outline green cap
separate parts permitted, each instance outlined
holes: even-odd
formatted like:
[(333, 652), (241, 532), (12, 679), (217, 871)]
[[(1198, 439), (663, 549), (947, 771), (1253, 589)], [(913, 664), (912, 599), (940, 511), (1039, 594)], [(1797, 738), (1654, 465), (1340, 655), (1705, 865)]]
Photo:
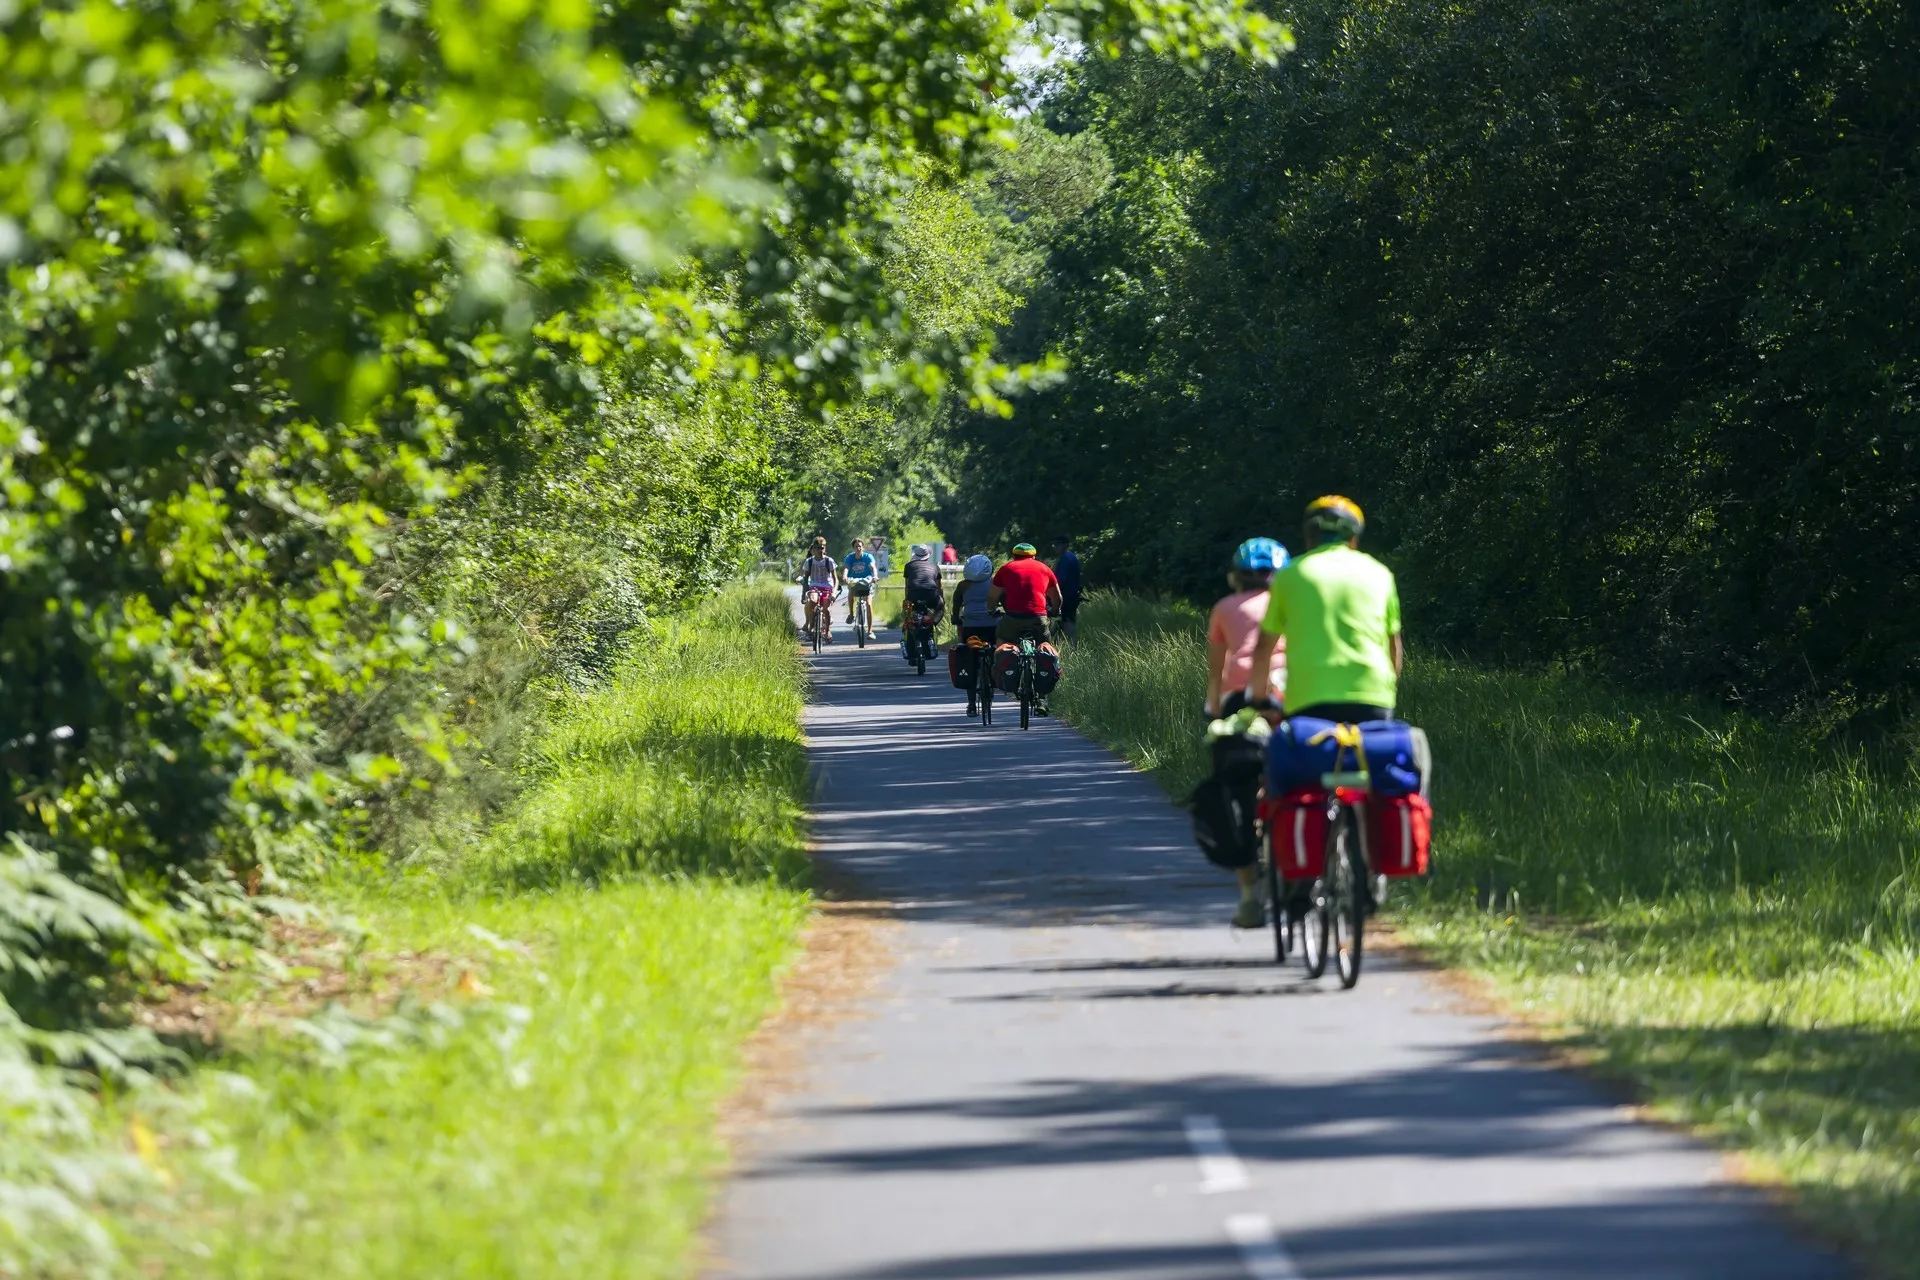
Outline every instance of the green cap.
[(1021, 542), (1014, 545), (1012, 549), (1013, 553), (1018, 554), (1033, 555), (1037, 554), (1036, 548), (1033, 544), (1025, 542)]

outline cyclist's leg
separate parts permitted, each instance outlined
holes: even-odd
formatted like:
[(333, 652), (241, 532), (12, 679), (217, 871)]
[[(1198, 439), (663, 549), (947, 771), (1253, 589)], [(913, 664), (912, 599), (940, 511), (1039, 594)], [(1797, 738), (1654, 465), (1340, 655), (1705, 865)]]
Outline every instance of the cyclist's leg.
[(1264, 928), (1268, 922), (1260, 880), (1262, 869), (1257, 861), (1251, 865), (1234, 869), (1240, 890), (1240, 899), (1232, 919), (1232, 927), (1248, 930)]
[(1046, 618), (1034, 615), (1004, 614), (996, 626), (996, 644), (1017, 644), (1021, 638), (1032, 638), (1036, 644), (1047, 641)]

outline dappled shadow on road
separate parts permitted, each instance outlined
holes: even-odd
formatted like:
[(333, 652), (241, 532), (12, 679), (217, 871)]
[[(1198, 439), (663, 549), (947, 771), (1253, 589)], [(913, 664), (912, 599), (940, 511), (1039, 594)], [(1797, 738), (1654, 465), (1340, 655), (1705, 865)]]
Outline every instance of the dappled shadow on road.
[[(1435, 1048), (1417, 1068), (1362, 1077), (1295, 1082), (1241, 1073), (1144, 1081), (1038, 1079), (1011, 1093), (811, 1109), (814, 1118), (860, 1117), (875, 1145), (820, 1150), (760, 1169), (758, 1179), (821, 1173), (889, 1178), (930, 1174), (1016, 1172), (1161, 1161), (1178, 1170), (1189, 1157), (1183, 1122), (1193, 1115), (1215, 1116), (1259, 1184), (1310, 1164), (1353, 1190), (1351, 1207), (1334, 1226), (1281, 1219), (1286, 1246), (1309, 1277), (1775, 1277), (1811, 1280), (1854, 1274), (1837, 1259), (1792, 1241), (1749, 1189), (1693, 1183), (1682, 1169), (1672, 1186), (1648, 1188), (1643, 1160), (1670, 1157), (1680, 1140), (1645, 1129), (1579, 1078), (1550, 1068), (1527, 1046), (1493, 1043)], [(968, 1253), (889, 1265), (887, 1277), (1102, 1276), (1138, 1280), (1228, 1276), (1238, 1264), (1223, 1236), (1218, 1246), (1080, 1247), (1049, 1251)], [(1443, 1208), (1455, 1193), (1487, 1177), (1505, 1178), (1513, 1189), (1509, 1206)], [(1536, 1193), (1528, 1182), (1528, 1160), (1580, 1170), (1566, 1193)], [(1256, 1204), (1284, 1215), (1285, 1201), (1268, 1193), (1221, 1207), (1224, 1214)], [(905, 1134), (934, 1136), (930, 1141), (899, 1140)]]
[(1315, 997), (1324, 990), (1306, 980), (1241, 984), (1187, 982), (1155, 985), (1073, 986), (1037, 990), (952, 997), (955, 1003), (1048, 1003), (1098, 1001), (1161, 1000), (1287, 996)]
[[(1317, 1280), (1510, 1280), (1520, 1277), (1601, 1280), (1635, 1277), (1698, 1280), (1825, 1280), (1855, 1274), (1837, 1259), (1779, 1247), (1785, 1238), (1774, 1230), (1754, 1231), (1746, 1198), (1678, 1189), (1672, 1194), (1514, 1208), (1386, 1214), (1340, 1228), (1281, 1222), (1285, 1246), (1303, 1273)], [(1113, 1280), (1207, 1280), (1248, 1274), (1230, 1247), (1224, 1245), (1082, 1248), (1020, 1252), (988, 1252), (888, 1266), (885, 1280), (989, 1280), (1002, 1277), (1101, 1277)], [(857, 1280), (881, 1280), (880, 1272), (860, 1272)]]
[(1028, 961), (989, 965), (932, 967), (933, 973), (983, 973), (1039, 975), (1050, 974), (1198, 971), (1272, 970), (1275, 966), (1274, 960), (1264, 955), (1257, 958), (1175, 957), (1137, 957), (1120, 959), (1054, 960)]
[[(983, 1141), (966, 1141), (963, 1127), (937, 1122), (933, 1130), (957, 1140), (921, 1145), (899, 1143), (822, 1151), (767, 1166), (753, 1176), (774, 1177), (819, 1166), (873, 1173), (1102, 1164), (1176, 1155), (1184, 1151), (1183, 1118), (1196, 1113), (1218, 1117), (1243, 1158), (1274, 1161), (1402, 1159), (1412, 1157), (1465, 1162), (1520, 1153), (1603, 1160), (1646, 1150), (1648, 1134), (1583, 1080), (1551, 1068), (1526, 1046), (1495, 1042), (1434, 1049), (1417, 1068), (1365, 1077), (1296, 1082), (1258, 1075), (1224, 1074), (1152, 1080), (1033, 1080), (1018, 1092), (807, 1110), (808, 1117), (980, 1122)], [(916, 1122), (900, 1132), (926, 1129)]]
[(992, 1252), (890, 1265), (883, 1271), (851, 1272), (844, 1280), (997, 1280), (1016, 1277), (1110, 1277), (1116, 1280), (1246, 1280), (1248, 1271), (1231, 1246), (1224, 1243), (1212, 1246), (1184, 1246), (1090, 1247), (1014, 1252)]
[(975, 920), (1002, 925), (1119, 922), (1177, 925), (1216, 923), (1232, 900), (1231, 880), (1205, 866), (1190, 837), (1184, 816), (1154, 784), (1059, 723), (1041, 718), (1023, 732), (1011, 711), (989, 729), (964, 716), (964, 695), (948, 686), (944, 671), (917, 678), (894, 653), (870, 650), (827, 653), (811, 660), (815, 698), (808, 716), (809, 756), (817, 784), (811, 839), (817, 858), (852, 875), (892, 902), (903, 919)]

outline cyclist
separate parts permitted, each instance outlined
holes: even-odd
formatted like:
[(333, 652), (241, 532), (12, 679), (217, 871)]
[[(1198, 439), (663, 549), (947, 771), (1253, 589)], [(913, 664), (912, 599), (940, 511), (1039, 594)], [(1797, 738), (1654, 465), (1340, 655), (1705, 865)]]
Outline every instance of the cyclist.
[(1061, 630), (1068, 640), (1074, 639), (1077, 626), (1077, 612), (1082, 596), (1081, 566), (1077, 554), (1073, 551), (1070, 536), (1064, 534), (1054, 537), (1053, 544), (1055, 559), (1054, 570), (1062, 595), (1060, 614)]
[(864, 597), (870, 599), (877, 574), (877, 564), (874, 556), (866, 550), (863, 539), (856, 537), (852, 540), (851, 549), (843, 561), (842, 577), (847, 586), (847, 623), (853, 623), (858, 599)]
[(1284, 546), (1272, 538), (1257, 537), (1243, 542), (1234, 553), (1228, 582), (1235, 590), (1215, 603), (1209, 616), (1208, 674), (1204, 710), (1209, 719), (1230, 716), (1249, 704), (1247, 689), (1257, 650), (1270, 657), (1269, 681), (1275, 690), (1285, 692), (1285, 638), (1262, 636), (1261, 629), (1269, 604), (1269, 588), (1274, 574), (1289, 562)]
[[(1284, 639), (1263, 637), (1261, 627), (1268, 608), (1270, 583), (1275, 573), (1289, 562), (1285, 548), (1272, 538), (1258, 537), (1243, 541), (1232, 557), (1229, 581), (1234, 590), (1215, 604), (1209, 616), (1207, 683), (1203, 710), (1209, 720), (1232, 715), (1248, 705), (1247, 685), (1257, 652), (1278, 660), (1270, 669), (1270, 681), (1276, 690), (1285, 689)], [(1240, 888), (1240, 901), (1231, 922), (1238, 929), (1259, 929), (1267, 924), (1257, 861), (1234, 869)]]
[(1023, 541), (1013, 546), (1011, 558), (992, 575), (988, 596), (990, 605), (1006, 610), (996, 626), (996, 643), (1015, 644), (1023, 637), (1030, 637), (1038, 644), (1049, 640), (1047, 618), (1049, 611), (1060, 609), (1062, 597), (1059, 583), (1052, 569), (1036, 558), (1036, 547)]
[(911, 550), (911, 557), (902, 572), (905, 600), (909, 604), (921, 604), (938, 614), (943, 610), (945, 598), (939, 571), (932, 558), (929, 545), (916, 543)]
[[(991, 590), (989, 580), (994, 568), (991, 558), (982, 554), (975, 554), (966, 561), (961, 579), (952, 598), (951, 620), (956, 629), (959, 644), (965, 646), (971, 637), (978, 637), (986, 643), (988, 650), (977, 657), (976, 661), (990, 661), (988, 654), (995, 641), (997, 619), (989, 599)], [(978, 715), (977, 693), (970, 683), (968, 690), (968, 716)]]
[[(830, 617), (830, 609), (839, 574), (839, 567), (828, 554), (825, 536), (816, 536), (812, 541), (810, 553), (804, 560), (798, 580), (802, 587), (803, 610), (806, 621), (805, 632), (811, 638), (816, 604), (823, 616)], [(830, 637), (830, 625), (827, 634), (822, 636), (823, 642)]]
[(1249, 699), (1274, 719), (1281, 710), (1273, 696), (1272, 651), (1267, 647), (1284, 638), (1284, 689), (1291, 714), (1351, 723), (1391, 718), (1404, 658), (1399, 599), (1393, 574), (1383, 564), (1357, 549), (1365, 519), (1358, 505), (1343, 496), (1331, 495), (1316, 499), (1306, 509), (1303, 533), (1307, 550), (1274, 575), (1249, 677)]

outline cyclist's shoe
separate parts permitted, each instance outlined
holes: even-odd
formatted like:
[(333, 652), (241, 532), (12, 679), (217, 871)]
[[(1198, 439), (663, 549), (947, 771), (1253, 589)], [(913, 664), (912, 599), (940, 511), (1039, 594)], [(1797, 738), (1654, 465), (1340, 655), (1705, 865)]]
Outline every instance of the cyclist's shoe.
[(1032, 708), (1033, 714), (1041, 716), (1050, 716), (1050, 711), (1047, 702), (1044, 698), (1035, 701)]
[(977, 717), (979, 713), (978, 708), (977, 699), (970, 695), (967, 705), (967, 715), (970, 717)]
[(1258, 897), (1243, 897), (1238, 906), (1232, 920), (1233, 928), (1251, 930), (1264, 928), (1267, 923), (1266, 911), (1263, 903)]

